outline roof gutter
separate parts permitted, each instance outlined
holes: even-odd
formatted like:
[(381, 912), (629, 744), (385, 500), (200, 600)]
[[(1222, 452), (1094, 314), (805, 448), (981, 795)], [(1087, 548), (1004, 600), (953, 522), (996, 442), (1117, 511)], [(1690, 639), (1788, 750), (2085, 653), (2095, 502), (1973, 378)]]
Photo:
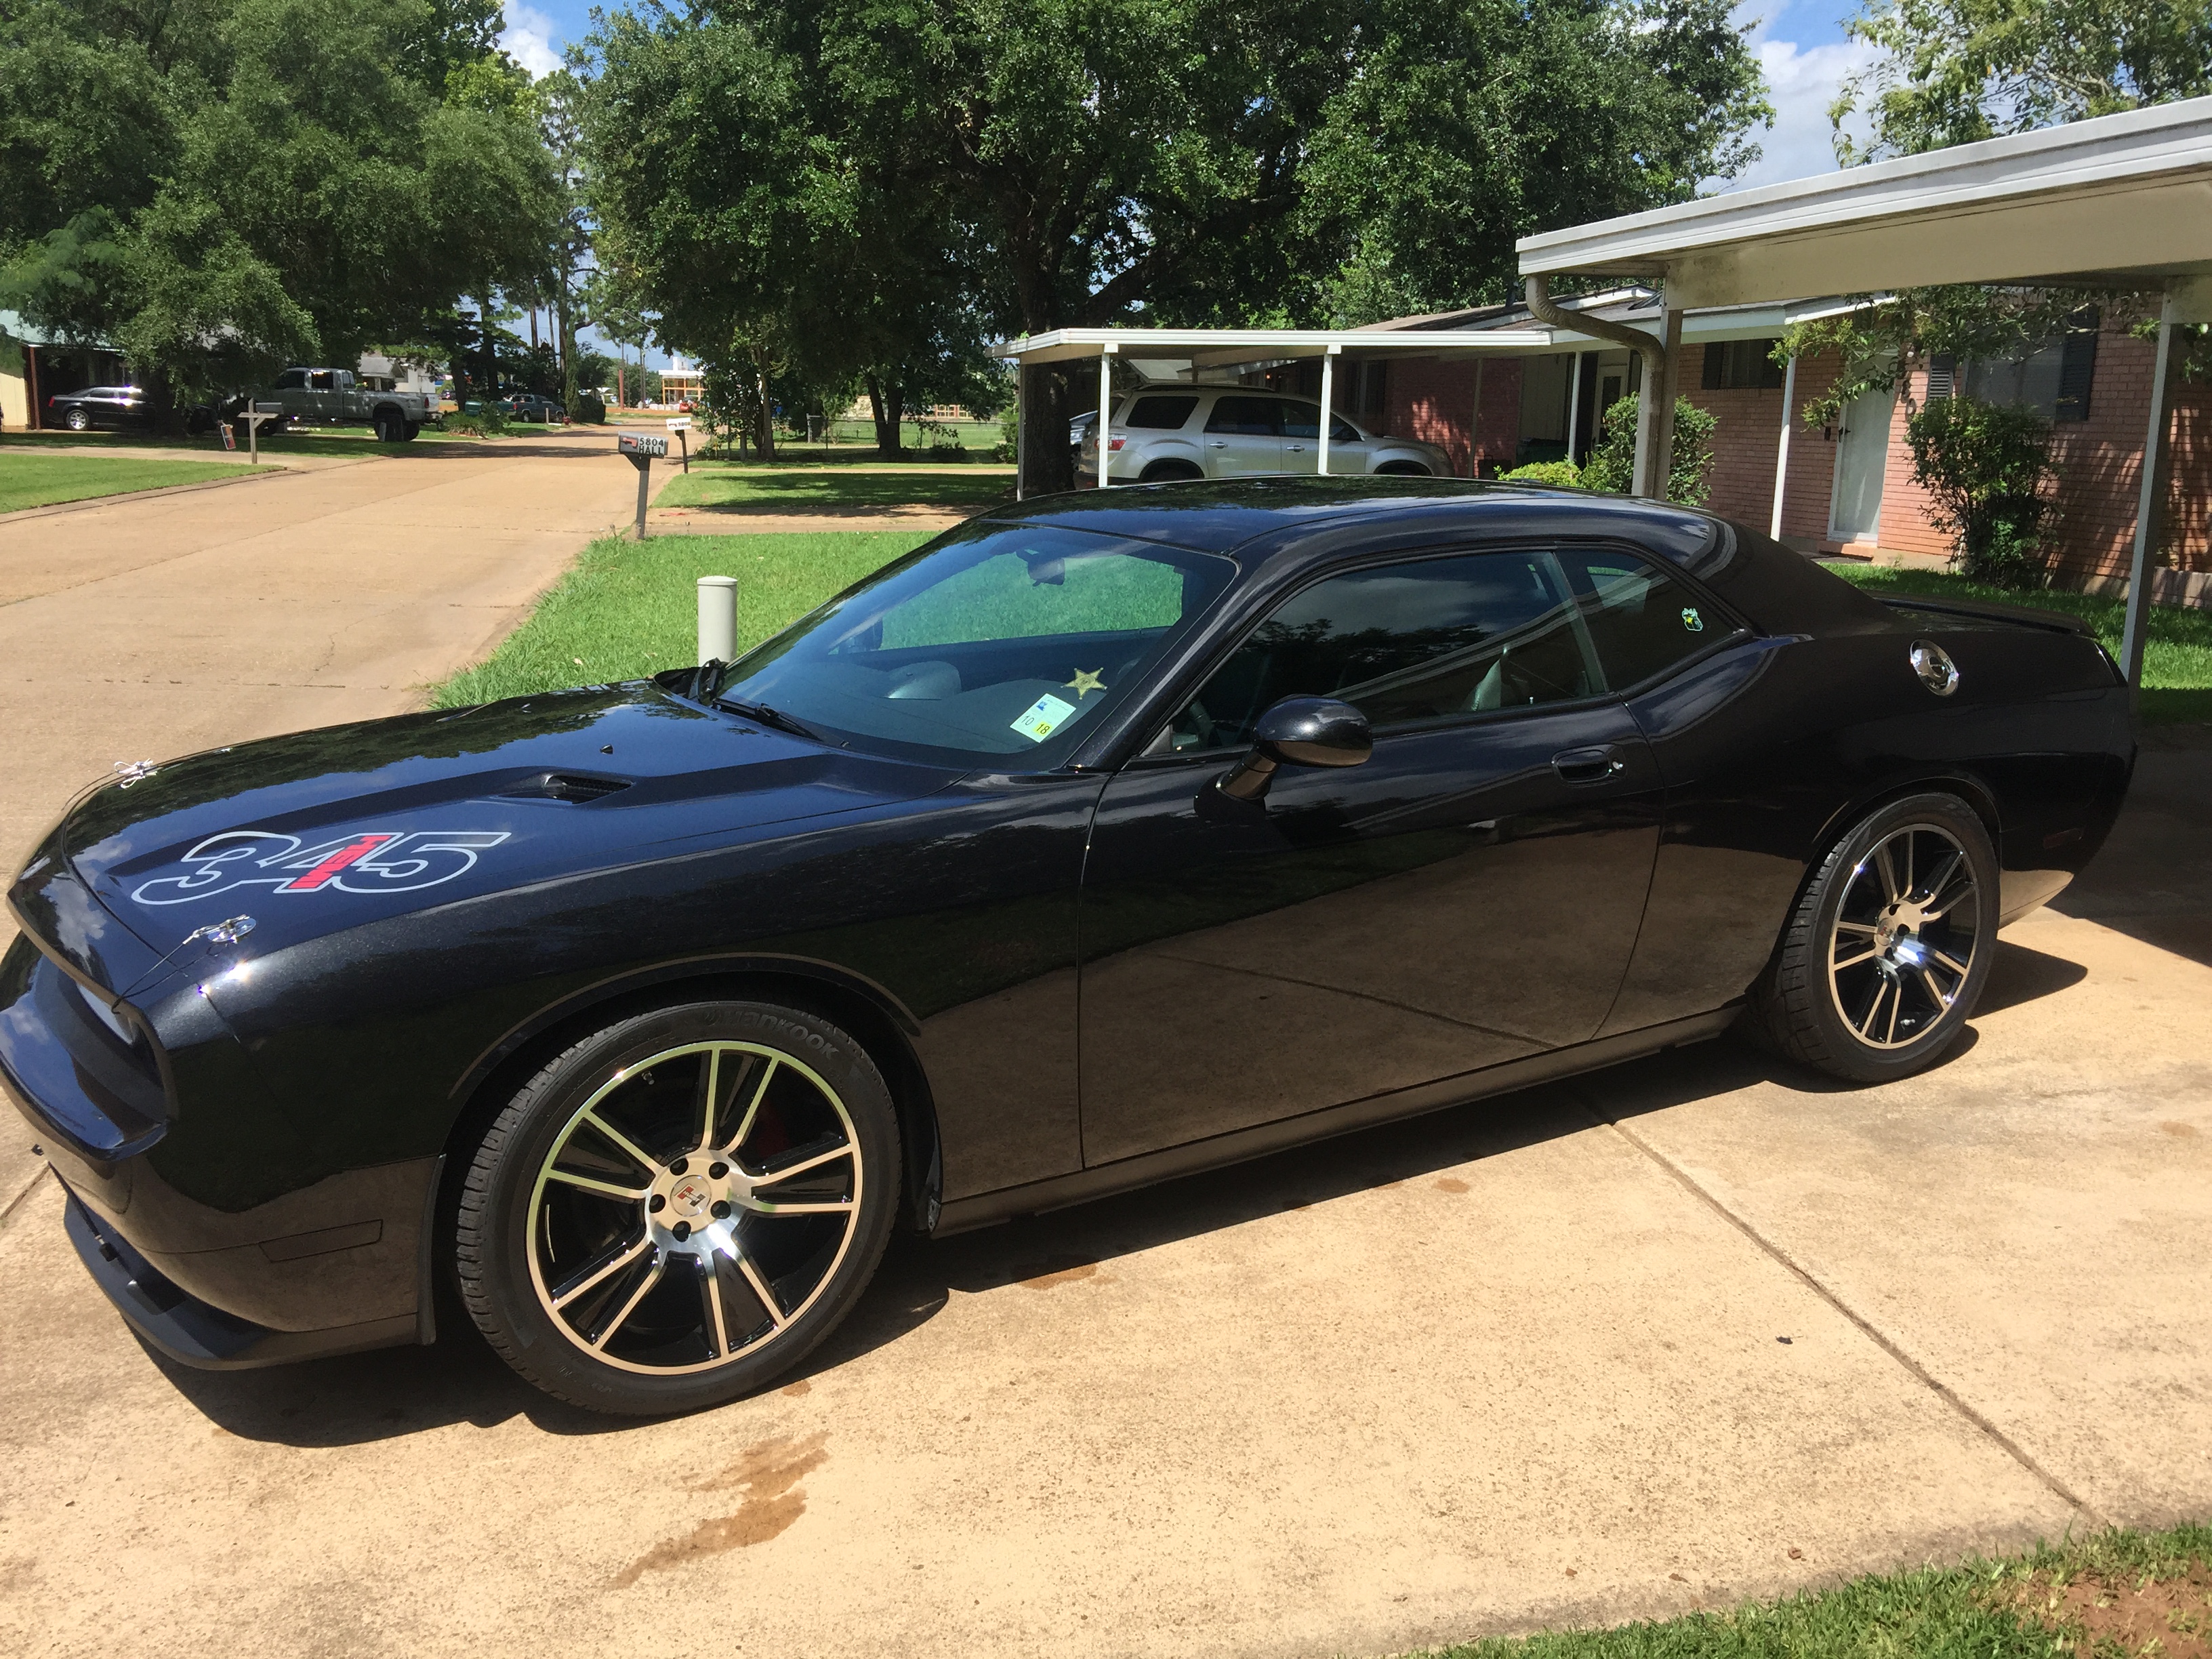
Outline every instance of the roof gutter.
[[(1550, 295), (1547, 276), (1534, 273), (1525, 278), (1525, 301), (1534, 318), (1549, 326), (1613, 341), (1639, 355), (1643, 360), (1643, 386), (1647, 392), (1665, 383), (1666, 350), (1664, 342), (1641, 330), (1606, 319), (1565, 310)], [(1650, 475), (1655, 447), (1652, 428), (1656, 399), (1647, 395), (1639, 397), (1638, 429), (1631, 493), (1643, 498), (1663, 494), (1663, 486), (1655, 492)]]

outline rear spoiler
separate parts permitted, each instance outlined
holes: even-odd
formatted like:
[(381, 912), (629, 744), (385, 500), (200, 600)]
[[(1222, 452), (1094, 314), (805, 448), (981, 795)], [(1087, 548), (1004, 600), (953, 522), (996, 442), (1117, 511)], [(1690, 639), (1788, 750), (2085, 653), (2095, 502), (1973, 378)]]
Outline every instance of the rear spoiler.
[(2064, 613), (2010, 605), (1898, 593), (1876, 593), (1870, 594), (1891, 608), (1917, 610), (2035, 627), (2080, 635), (2092, 635), (2093, 630), (2084, 620)]

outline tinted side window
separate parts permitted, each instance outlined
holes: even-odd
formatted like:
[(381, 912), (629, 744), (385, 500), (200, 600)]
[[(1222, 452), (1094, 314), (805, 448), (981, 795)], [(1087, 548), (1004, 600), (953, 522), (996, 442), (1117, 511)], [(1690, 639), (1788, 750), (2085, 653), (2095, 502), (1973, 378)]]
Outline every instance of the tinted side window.
[(1559, 558), (1579, 599), (1587, 629), (1608, 685), (1623, 690), (1651, 678), (1733, 629), (1735, 624), (1704, 606), (1662, 568), (1634, 556), (1605, 550), (1561, 552)]
[(1208, 433), (1273, 436), (1279, 432), (1279, 399), (1240, 396), (1218, 397), (1206, 428)]
[(1174, 430), (1182, 428), (1197, 404), (1198, 399), (1195, 394), (1183, 395), (1154, 395), (1138, 398), (1124, 422), (1127, 428)]
[(273, 389), (303, 389), (307, 384), (307, 371), (303, 369), (288, 369), (278, 375), (273, 384)]
[(1280, 697), (1296, 695), (1330, 696), (1354, 703), (1377, 728), (1590, 696), (1604, 690), (1581, 636), (1580, 613), (1565, 573), (1549, 553), (1498, 553), (1427, 560), (1370, 568), (1327, 580), (1285, 600), (1213, 676), (1175, 724), (1172, 747), (1190, 750), (1242, 745), (1261, 712)]
[[(1288, 438), (1315, 440), (1319, 436), (1321, 410), (1317, 404), (1291, 400), (1282, 404), (1282, 435)], [(1330, 436), (1332, 444), (1360, 442), (1360, 434), (1343, 420), (1332, 416)]]

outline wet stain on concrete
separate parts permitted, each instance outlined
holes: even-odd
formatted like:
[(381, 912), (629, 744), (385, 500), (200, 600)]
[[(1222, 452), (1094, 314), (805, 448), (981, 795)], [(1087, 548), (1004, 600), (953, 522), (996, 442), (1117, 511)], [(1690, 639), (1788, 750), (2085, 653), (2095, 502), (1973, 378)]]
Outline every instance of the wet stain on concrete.
[(1470, 1190), (1469, 1183), (1453, 1176), (1440, 1177), (1433, 1183), (1437, 1190), (1449, 1194), (1465, 1194)]
[(757, 1443), (720, 1474), (691, 1488), (701, 1492), (740, 1488), (744, 1495), (735, 1513), (702, 1522), (688, 1534), (657, 1544), (615, 1577), (613, 1589), (631, 1588), (647, 1572), (680, 1566), (705, 1557), (764, 1542), (786, 1531), (805, 1510), (805, 1492), (797, 1483), (826, 1460), (825, 1435), (819, 1432), (803, 1437), (775, 1437)]
[(2183, 1139), (2198, 1138), (2199, 1132), (2193, 1125), (2179, 1121), (2164, 1121), (2160, 1123), (2159, 1127), (2162, 1132), (2170, 1136)]
[(808, 1379), (801, 1378), (784, 1387), (780, 1392), (786, 1395), (794, 1397), (802, 1397), (811, 1393), (811, 1382)]

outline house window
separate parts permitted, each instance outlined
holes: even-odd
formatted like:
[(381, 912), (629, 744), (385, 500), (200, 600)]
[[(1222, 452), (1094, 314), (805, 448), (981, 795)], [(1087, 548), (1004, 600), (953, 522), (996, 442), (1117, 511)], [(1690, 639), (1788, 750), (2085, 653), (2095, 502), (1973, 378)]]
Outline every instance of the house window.
[(1784, 384), (1784, 368), (1772, 361), (1771, 355), (1778, 340), (1771, 337), (1711, 343), (1705, 347), (1702, 387), (1707, 390), (1747, 388), (1779, 389)]
[(2087, 420), (2098, 349), (2100, 313), (2094, 307), (2075, 314), (2068, 331), (2027, 353), (2008, 359), (1960, 361), (1944, 355), (1931, 358), (1926, 396), (1930, 401), (1960, 394), (1987, 402), (2029, 408), (2057, 424)]

